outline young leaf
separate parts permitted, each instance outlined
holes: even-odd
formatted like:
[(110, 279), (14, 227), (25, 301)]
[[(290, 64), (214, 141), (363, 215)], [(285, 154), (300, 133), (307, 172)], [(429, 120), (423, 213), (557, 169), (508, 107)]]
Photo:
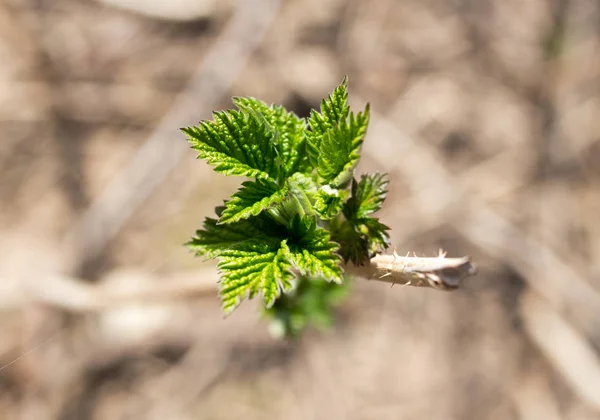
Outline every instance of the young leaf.
[(315, 195), (317, 191), (317, 187), (313, 180), (307, 175), (298, 172), (290, 176), (286, 181), (286, 185), (288, 193), (285, 199), (282, 203), (271, 208), (268, 211), (271, 216), (282, 225), (289, 225), (293, 218), (297, 215), (301, 217), (308, 216), (312, 216), (316, 214), (313, 204)]
[(348, 208), (351, 209), (351, 215), (355, 218), (364, 218), (377, 211), (381, 208), (387, 194), (387, 187), (389, 182), (386, 174), (381, 174), (377, 173), (372, 175), (368, 174), (362, 175), (359, 183), (353, 178), (352, 189), (352, 197), (348, 203)]
[(277, 105), (269, 105), (261, 101), (254, 98), (248, 98), (236, 97), (234, 102), (238, 108), (245, 112), (253, 114), (260, 120), (262, 120), (273, 135), (273, 141), (276, 146), (276, 150), (282, 169), (282, 177), (288, 176), (297, 171), (305, 156), (305, 131), (306, 125), (305, 120), (288, 111), (284, 107)]
[(215, 219), (207, 218), (204, 223), (204, 229), (196, 232), (196, 236), (186, 245), (198, 255), (203, 255), (210, 258), (219, 257), (218, 267), (222, 274), (219, 285), (220, 295), (225, 313), (229, 313), (235, 309), (243, 299), (261, 295), (266, 306), (270, 306), (283, 290), (288, 290), (291, 286), (291, 281), (293, 277), (292, 266), (284, 246), (287, 233), (284, 228), (277, 225), (267, 217), (260, 216), (232, 223), (219, 225)]
[[(351, 113), (348, 104), (347, 79), (322, 101), (320, 112), (313, 110), (307, 122), (278, 105), (270, 105), (253, 98), (234, 98), (238, 109), (214, 113), (213, 121), (202, 121), (197, 126), (183, 128), (192, 147), (218, 172), (228, 175), (241, 175), (255, 179), (243, 183), (241, 188), (222, 206), (216, 208), (218, 219), (206, 218), (202, 228), (186, 245), (198, 255), (219, 259), (219, 292), (225, 313), (233, 311), (242, 300), (260, 295), (266, 308), (273, 308), (272, 314), (285, 315), (289, 329), (297, 331), (309, 323), (324, 325), (330, 322), (329, 312), (336, 290), (341, 289), (329, 282), (342, 283), (342, 257), (360, 263), (372, 253), (388, 245), (387, 227), (370, 215), (378, 210), (385, 197), (387, 181), (382, 176), (364, 177), (349, 188), (369, 120), (369, 108), (358, 114)], [(288, 299), (291, 305), (272, 306)], [(303, 281), (306, 289), (298, 289)]]
[(353, 179), (352, 188), (352, 196), (345, 204), (343, 211), (345, 217), (343, 221), (338, 220), (330, 224), (334, 239), (341, 245), (340, 253), (345, 261), (351, 260), (356, 265), (361, 265), (372, 255), (387, 248), (389, 244), (388, 226), (384, 225), (376, 218), (369, 215), (380, 209), (387, 193), (388, 182), (386, 176), (381, 174), (362, 175), (360, 182)]
[(321, 140), (325, 132), (335, 126), (341, 121), (345, 121), (349, 113), (347, 83), (347, 78), (344, 78), (343, 82), (334, 90), (330, 96), (322, 101), (320, 113), (312, 109), (308, 120), (311, 130), (307, 132), (307, 151), (310, 162), (314, 168), (317, 166), (320, 148)]
[(214, 113), (214, 121), (203, 121), (197, 126), (181, 128), (187, 135), (193, 149), (198, 150), (198, 159), (204, 159), (213, 166), (215, 171), (227, 175), (235, 175), (261, 179), (277, 179), (279, 169), (276, 164), (276, 153), (272, 134), (265, 124), (252, 115), (234, 110), (228, 110)]
[(241, 249), (229, 251), (226, 256), (222, 256), (218, 267), (222, 274), (219, 285), (219, 292), (224, 312), (229, 315), (245, 298), (252, 298), (259, 294), (262, 298), (265, 308), (271, 307), (282, 291), (289, 290), (292, 286), (293, 275), (291, 271), (292, 267), (289, 261), (285, 247), (285, 240), (280, 249), (268, 252), (257, 252), (250, 249)]
[(330, 235), (328, 231), (322, 228), (316, 227), (316, 222), (314, 217), (307, 217), (303, 218), (297, 217), (293, 220), (292, 231), (297, 236), (297, 241), (290, 240), (289, 244), (285, 245), (288, 257), (295, 267), (301, 274), (324, 278), (324, 279), (338, 283), (342, 283), (342, 270), (340, 266), (341, 258), (337, 253), (339, 246), (334, 242), (330, 241)]
[(390, 241), (388, 233), (389, 227), (381, 223), (377, 218), (368, 217), (363, 219), (345, 220), (343, 222), (330, 224), (333, 239), (340, 244), (340, 248), (339, 252), (345, 262), (350, 260), (356, 265), (362, 265), (375, 254), (388, 248)]
[(328, 185), (321, 186), (316, 194), (315, 208), (320, 217), (325, 220), (333, 218), (342, 211), (345, 202), (348, 198), (350, 194), (347, 189), (337, 189), (333, 188)]
[(340, 218), (336, 218), (331, 221), (329, 225), (332, 237), (334, 241), (340, 244), (339, 253), (345, 262), (351, 261), (356, 265), (362, 265), (369, 258), (369, 244), (367, 240), (350, 221)]
[(241, 220), (235, 223), (225, 224), (218, 224), (217, 220), (210, 218), (206, 218), (203, 224), (203, 229), (196, 231), (196, 235), (185, 245), (197, 255), (202, 255), (208, 258), (213, 258), (226, 254), (230, 251), (240, 249), (249, 250), (257, 252), (271, 252), (278, 249), (281, 241), (285, 236), (285, 231), (267, 218), (259, 216), (250, 220)]
[(361, 232), (367, 240), (369, 255), (372, 255), (388, 248), (390, 244), (390, 238), (388, 232), (391, 229), (386, 225), (380, 222), (378, 218), (370, 217), (359, 219), (359, 221), (356, 225), (357, 230)]
[(273, 183), (247, 181), (242, 183), (242, 187), (225, 203), (225, 207), (219, 219), (219, 224), (236, 222), (242, 219), (246, 219), (252, 216), (256, 216), (263, 211), (283, 202), (288, 193), (288, 187), (286, 186), (279, 188)]
[(360, 157), (360, 148), (363, 142), (369, 120), (369, 105), (367, 105), (364, 112), (359, 113), (355, 116), (351, 112), (348, 119), (340, 120), (338, 124), (330, 128), (324, 133), (320, 144), (319, 151), (317, 171), (322, 183), (329, 183), (334, 186), (341, 186), (351, 179), (353, 171)]

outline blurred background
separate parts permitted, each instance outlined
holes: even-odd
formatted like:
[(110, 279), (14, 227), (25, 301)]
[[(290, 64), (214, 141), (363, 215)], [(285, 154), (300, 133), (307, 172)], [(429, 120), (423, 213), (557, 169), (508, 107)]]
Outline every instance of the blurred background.
[[(600, 2), (592, 0), (374, 0), (240, 0), (81, 0), (0, 0), (0, 419), (190, 419), (600, 419)], [(190, 150), (179, 128), (210, 117), (211, 111), (231, 107), (231, 96), (251, 96), (285, 105), (303, 117), (348, 74), (352, 106), (372, 105), (373, 115), (358, 172), (389, 172), (390, 192), (380, 219), (392, 228), (392, 244), (401, 253), (435, 256), (441, 246), (451, 258), (471, 254), (480, 271), (453, 294), (358, 280), (335, 316), (334, 328), (324, 332), (311, 329), (298, 341), (273, 339), (254, 302), (247, 302), (225, 321), (216, 298), (216, 264), (192, 257), (182, 246), (218, 204), (236, 190), (241, 180), (217, 175)]]

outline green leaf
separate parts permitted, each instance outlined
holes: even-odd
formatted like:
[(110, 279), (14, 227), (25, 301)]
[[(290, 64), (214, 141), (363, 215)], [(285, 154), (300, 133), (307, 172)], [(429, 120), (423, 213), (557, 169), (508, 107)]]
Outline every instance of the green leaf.
[(234, 110), (229, 110), (214, 113), (214, 121), (203, 121), (197, 126), (181, 128), (187, 135), (192, 148), (199, 152), (198, 159), (204, 159), (213, 166), (215, 171), (227, 175), (235, 175), (261, 179), (277, 179), (279, 170), (276, 164), (276, 153), (273, 141), (273, 135), (264, 123), (252, 115)]
[(341, 121), (345, 121), (349, 114), (347, 82), (346, 76), (342, 83), (334, 90), (330, 96), (322, 101), (321, 106), (320, 113), (312, 109), (308, 121), (311, 129), (307, 134), (307, 151), (310, 162), (313, 167), (317, 166), (321, 141), (324, 134), (333, 127), (337, 126)]
[(337, 219), (329, 223), (333, 239), (340, 244), (340, 253), (345, 261), (351, 260), (356, 265), (363, 265), (370, 256), (389, 247), (390, 240), (388, 232), (390, 228), (371, 215), (380, 209), (386, 197), (388, 181), (385, 174), (362, 175), (359, 183), (353, 178), (352, 187), (352, 196), (346, 201), (343, 211), (345, 219)]
[(320, 217), (325, 220), (333, 218), (342, 211), (345, 202), (350, 195), (349, 191), (346, 189), (339, 189), (333, 188), (328, 185), (323, 185), (318, 191), (316, 195), (315, 208)]
[(327, 130), (323, 135), (319, 150), (317, 171), (320, 178), (323, 183), (329, 183), (335, 186), (341, 186), (351, 179), (354, 169), (357, 164), (360, 157), (360, 149), (364, 139), (369, 120), (369, 107), (368, 103), (364, 111), (355, 115), (350, 113), (349, 118), (339, 121), (338, 124)]
[[(212, 121), (202, 121), (196, 126), (183, 128), (193, 149), (219, 173), (250, 177), (230, 199), (215, 209), (218, 219), (206, 218), (203, 226), (186, 245), (197, 255), (219, 259), (219, 293), (225, 313), (230, 313), (245, 299), (260, 296), (267, 311), (282, 317), (287, 330), (298, 331), (310, 324), (325, 326), (331, 323), (331, 308), (341, 287), (335, 284), (342, 282), (342, 259), (362, 262), (373, 252), (388, 246), (387, 226), (371, 215), (380, 208), (386, 193), (387, 179), (379, 175), (364, 177), (358, 182), (352, 179), (369, 121), (369, 105), (359, 114), (351, 113), (348, 104), (347, 78), (322, 102), (319, 112), (313, 110), (307, 121), (278, 105), (270, 105), (254, 98), (234, 98), (237, 109), (215, 112)], [(287, 301), (289, 305), (276, 306)]]
[(301, 274), (322, 277), (327, 280), (341, 283), (342, 279), (341, 258), (337, 253), (339, 246), (334, 242), (330, 241), (330, 235), (328, 231), (322, 228), (316, 227), (316, 221), (314, 217), (306, 217), (304, 218), (296, 217), (293, 222), (293, 228), (294, 232), (297, 236), (296, 240), (290, 240), (286, 247), (286, 251), (288, 256), (296, 268)]
[(227, 253), (227, 256), (221, 257), (218, 267), (222, 274), (219, 284), (219, 294), (222, 301), (223, 310), (227, 314), (231, 313), (246, 298), (252, 298), (259, 294), (262, 298), (265, 307), (270, 308), (283, 291), (291, 289), (294, 276), (291, 271), (292, 267), (289, 261), (284, 240), (281, 248), (275, 251), (261, 253), (256, 251), (240, 249)]
[(256, 216), (263, 211), (283, 202), (287, 195), (289, 190), (287, 186), (279, 188), (273, 183), (246, 181), (238, 191), (225, 203), (225, 207), (219, 219), (219, 224), (236, 222), (242, 219), (246, 219), (252, 216)]
[(308, 176), (298, 172), (290, 176), (286, 181), (286, 185), (288, 193), (284, 201), (280, 204), (273, 207), (268, 210), (269, 214), (278, 222), (286, 226), (290, 224), (293, 218), (297, 215), (301, 217), (315, 215), (316, 212), (313, 206), (314, 198), (317, 191), (317, 187), (313, 180)]
[(331, 233), (332, 239), (340, 245), (339, 253), (345, 262), (352, 261), (356, 266), (361, 265), (369, 259), (369, 243), (367, 238), (361, 233), (357, 227), (349, 221), (341, 218), (336, 218), (331, 221), (329, 225)]
[(263, 121), (266, 126), (272, 134), (282, 172), (282, 176), (288, 176), (299, 170), (300, 165), (305, 157), (305, 133), (306, 123), (304, 119), (300, 118), (292, 112), (288, 112), (284, 107), (277, 105), (269, 105), (255, 98), (247, 98), (235, 97), (234, 102), (238, 108), (257, 117), (259, 121)]
[(388, 248), (390, 244), (390, 238), (388, 232), (391, 229), (386, 225), (380, 222), (379, 219), (372, 217), (368, 217), (360, 219), (360, 222), (356, 224), (356, 228), (367, 238), (369, 254), (372, 255)]
[(349, 211), (347, 215), (353, 218), (362, 218), (366, 217), (380, 209), (387, 195), (387, 187), (389, 182), (386, 174), (366, 174), (361, 176), (360, 183), (353, 179), (352, 188), (352, 197), (348, 203), (348, 207)]
[(252, 298), (260, 294), (266, 307), (270, 306), (281, 293), (292, 288), (293, 271), (320, 277), (340, 283), (342, 272), (340, 265), (340, 258), (335, 252), (338, 246), (329, 240), (329, 233), (321, 228), (317, 228), (315, 218), (309, 216), (302, 218), (295, 216), (289, 231), (272, 221), (267, 217), (262, 215), (227, 224), (217, 224), (216, 220), (207, 217), (203, 227), (187, 245), (195, 254), (219, 258), (218, 268), (222, 272), (219, 289), (224, 311), (230, 314), (245, 298)]
[(185, 245), (197, 255), (202, 255), (209, 259), (223, 255), (228, 255), (229, 251), (242, 250), (257, 252), (272, 252), (277, 250), (281, 241), (286, 235), (285, 231), (268, 218), (259, 216), (250, 220), (241, 220), (235, 223), (225, 224), (218, 224), (217, 220), (210, 218), (206, 218), (203, 224), (203, 229), (196, 231), (196, 235)]
[(219, 289), (224, 311), (230, 314), (245, 298), (253, 298), (258, 294), (262, 297), (264, 305), (270, 307), (283, 290), (289, 290), (293, 278), (292, 267), (285, 244), (286, 230), (264, 216), (258, 216), (232, 223), (219, 225), (215, 219), (207, 218), (202, 228), (187, 245), (192, 250), (199, 255), (219, 258), (218, 268), (221, 273)]
[(345, 262), (351, 261), (356, 265), (362, 265), (375, 254), (389, 248), (390, 240), (388, 232), (390, 228), (382, 223), (377, 218), (367, 217), (367, 218), (340, 221), (336, 220), (337, 223), (330, 223), (330, 227), (332, 234), (332, 238), (341, 245), (339, 252)]

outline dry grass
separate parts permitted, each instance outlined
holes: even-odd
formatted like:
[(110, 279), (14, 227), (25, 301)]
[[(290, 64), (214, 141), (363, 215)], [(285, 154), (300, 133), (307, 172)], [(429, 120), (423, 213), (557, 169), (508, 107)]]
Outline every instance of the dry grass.
[[(355, 0), (257, 1), (238, 9), (233, 2), (207, 2), (193, 21), (164, 20), (89, 0), (41, 1), (5, 0), (0, 6), (0, 309), (0, 399), (1, 419), (331, 419), (600, 419), (600, 100), (600, 4), (592, 1), (361, 1)], [(120, 306), (116, 296), (160, 282), (165, 291), (186, 270), (212, 270), (187, 254), (181, 245), (217, 203), (237, 188), (238, 180), (225, 179), (194, 159), (178, 129), (230, 105), (229, 97), (249, 95), (284, 104), (304, 116), (346, 73), (349, 77), (352, 100), (359, 105), (369, 100), (375, 110), (359, 171), (389, 171), (392, 189), (380, 218), (391, 227), (397, 251), (434, 255), (441, 246), (452, 256), (472, 255), (481, 272), (453, 294), (360, 281), (329, 334), (308, 333), (299, 343), (282, 343), (271, 339), (252, 302), (224, 321), (214, 296), (163, 302), (158, 299)], [(61, 310), (77, 290), (55, 282), (58, 273), (88, 279), (86, 298), (93, 302), (98, 291), (113, 290), (91, 310)]]

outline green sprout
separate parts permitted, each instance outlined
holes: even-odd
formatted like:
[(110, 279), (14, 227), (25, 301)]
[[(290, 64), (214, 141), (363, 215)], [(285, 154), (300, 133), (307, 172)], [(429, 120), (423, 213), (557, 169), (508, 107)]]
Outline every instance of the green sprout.
[(388, 182), (385, 174), (364, 174), (357, 180), (354, 175), (369, 121), (369, 106), (356, 114), (349, 109), (348, 101), (347, 78), (321, 103), (320, 111), (312, 110), (308, 118), (301, 118), (279, 105), (270, 105), (253, 98), (233, 98), (236, 109), (214, 112), (213, 119), (182, 129), (199, 158), (205, 160), (219, 173), (249, 178), (236, 193), (216, 209), (216, 217), (205, 219), (203, 226), (186, 245), (195, 255), (218, 259), (219, 281), (219, 294), (225, 314), (230, 314), (246, 299), (261, 298), (264, 313), (284, 327), (284, 335), (297, 335), (309, 324), (329, 326), (329, 313), (344, 294), (345, 265), (350, 261), (357, 266), (365, 264), (373, 256), (389, 247), (388, 227), (372, 215), (381, 208), (385, 199)]

